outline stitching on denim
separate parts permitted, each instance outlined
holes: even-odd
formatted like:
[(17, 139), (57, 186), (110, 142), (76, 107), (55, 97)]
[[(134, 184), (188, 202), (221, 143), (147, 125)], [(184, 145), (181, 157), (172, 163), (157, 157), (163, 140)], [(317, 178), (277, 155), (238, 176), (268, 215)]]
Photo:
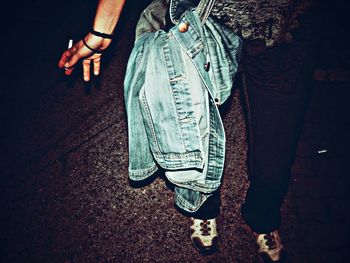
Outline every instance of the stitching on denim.
[(148, 105), (146, 100), (144, 92), (141, 95), (140, 93), (141, 105), (143, 105), (144, 112), (146, 113), (147, 117), (146, 119), (151, 131), (152, 137), (153, 142), (157, 149), (157, 151), (161, 152), (160, 149), (159, 143), (156, 137), (156, 134), (155, 129), (153, 123), (152, 116)]

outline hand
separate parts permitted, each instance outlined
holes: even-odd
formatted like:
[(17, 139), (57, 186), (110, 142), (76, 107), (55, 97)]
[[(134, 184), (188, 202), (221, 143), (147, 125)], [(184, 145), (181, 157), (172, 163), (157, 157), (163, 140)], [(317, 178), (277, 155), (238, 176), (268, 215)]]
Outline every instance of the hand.
[[(65, 74), (70, 75), (73, 71), (76, 64), (80, 59), (83, 59), (82, 63), (83, 65), (83, 77), (84, 81), (90, 81), (90, 72), (91, 64), (93, 64), (93, 72), (95, 76), (99, 75), (101, 66), (101, 58), (102, 54), (94, 52), (85, 45), (81, 39), (80, 41), (76, 43), (70, 48), (63, 53), (60, 59), (58, 64), (59, 68), (65, 68)], [(107, 48), (111, 44), (111, 39), (106, 39), (101, 37), (95, 36), (89, 33), (84, 39), (87, 44), (93, 49), (96, 50), (101, 51)]]

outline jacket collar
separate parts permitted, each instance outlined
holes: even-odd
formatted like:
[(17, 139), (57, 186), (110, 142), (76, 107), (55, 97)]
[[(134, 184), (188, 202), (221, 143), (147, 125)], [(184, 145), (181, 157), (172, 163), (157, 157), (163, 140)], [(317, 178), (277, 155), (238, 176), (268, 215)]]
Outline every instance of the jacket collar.
[(175, 24), (177, 23), (184, 12), (188, 9), (192, 7), (196, 7), (198, 4), (200, 0), (170, 0), (170, 8), (169, 13), (170, 11), (170, 17), (171, 21)]

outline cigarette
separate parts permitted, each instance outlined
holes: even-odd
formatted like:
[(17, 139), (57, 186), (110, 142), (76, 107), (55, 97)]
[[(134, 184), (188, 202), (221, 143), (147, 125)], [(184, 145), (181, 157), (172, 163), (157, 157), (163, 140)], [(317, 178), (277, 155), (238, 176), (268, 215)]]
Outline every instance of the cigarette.
[[(68, 45), (68, 49), (70, 49), (73, 45), (73, 40), (71, 39), (69, 39)], [(68, 68), (64, 68), (65, 71), (69, 69)]]
[(72, 47), (73, 45), (73, 41), (71, 38), (68, 43), (68, 49)]

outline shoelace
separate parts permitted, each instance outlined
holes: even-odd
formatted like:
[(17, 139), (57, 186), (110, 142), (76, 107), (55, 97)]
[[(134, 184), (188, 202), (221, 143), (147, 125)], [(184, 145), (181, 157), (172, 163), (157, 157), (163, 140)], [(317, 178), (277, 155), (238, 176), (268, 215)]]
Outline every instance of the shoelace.
[(274, 236), (273, 233), (269, 233), (264, 235), (264, 239), (266, 240), (265, 244), (267, 245), (269, 249), (275, 249), (277, 246), (277, 244)]
[(210, 223), (209, 221), (205, 220), (203, 220), (200, 224), (201, 227), (200, 230), (203, 236), (209, 236), (210, 234), (211, 228), (209, 227)]

